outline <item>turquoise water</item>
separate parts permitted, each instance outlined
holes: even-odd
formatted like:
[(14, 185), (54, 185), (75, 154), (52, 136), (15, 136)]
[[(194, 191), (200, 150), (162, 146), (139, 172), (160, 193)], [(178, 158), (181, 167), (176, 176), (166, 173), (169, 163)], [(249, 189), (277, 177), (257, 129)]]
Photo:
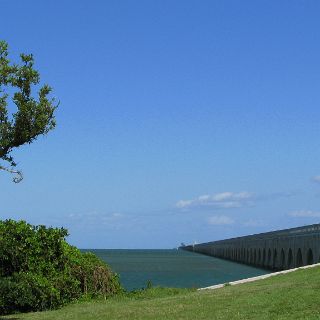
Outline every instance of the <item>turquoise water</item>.
[(97, 255), (110, 265), (113, 271), (119, 274), (122, 285), (128, 290), (138, 289), (146, 286), (149, 280), (154, 286), (179, 287), (203, 287), (237, 280), (260, 275), (268, 273), (268, 271), (224, 260), (195, 253), (179, 250), (117, 250), (107, 249), (105, 250), (89, 250)]

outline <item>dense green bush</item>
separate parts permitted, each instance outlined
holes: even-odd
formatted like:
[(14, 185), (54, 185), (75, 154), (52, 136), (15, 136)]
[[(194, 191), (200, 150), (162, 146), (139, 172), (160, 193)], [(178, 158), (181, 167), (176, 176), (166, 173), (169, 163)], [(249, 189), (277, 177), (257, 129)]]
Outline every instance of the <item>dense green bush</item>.
[(20, 272), (22, 273), (16, 273), (12, 276), (0, 278), (0, 290), (1, 294), (0, 301), (0, 311), (2, 314), (16, 312), (14, 311), (26, 312), (36, 310), (52, 309), (61, 305), (60, 299), (59, 290), (55, 288), (53, 283), (44, 276), (28, 273)]
[(84, 296), (91, 298), (101, 296), (105, 298), (121, 291), (122, 289), (117, 275), (113, 273), (106, 264), (92, 253), (82, 253), (75, 247), (68, 244), (65, 239), (68, 234), (66, 229), (50, 228), (43, 226), (33, 226), (23, 221), (6, 220), (0, 222), (0, 314), (5, 314), (17, 312), (37, 311), (56, 308), (71, 301)]

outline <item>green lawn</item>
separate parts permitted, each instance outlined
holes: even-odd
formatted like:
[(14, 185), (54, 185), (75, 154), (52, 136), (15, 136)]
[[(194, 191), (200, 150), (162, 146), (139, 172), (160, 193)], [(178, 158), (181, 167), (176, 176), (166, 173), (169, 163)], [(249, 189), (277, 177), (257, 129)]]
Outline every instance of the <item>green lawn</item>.
[(320, 319), (320, 266), (309, 269), (296, 271), (285, 275), (281, 275), (250, 283), (234, 286), (227, 286), (221, 289), (198, 291), (183, 289), (167, 289), (153, 288), (137, 295), (117, 297), (105, 301), (87, 302), (76, 303), (55, 311), (14, 315), (1, 318), (2, 319), (22, 320), (26, 319), (35, 320), (39, 319), (48, 320), (67, 320), (72, 319), (81, 320), (124, 319), (128, 320), (135, 319), (224, 319), (257, 319), (261, 320), (284, 319)]

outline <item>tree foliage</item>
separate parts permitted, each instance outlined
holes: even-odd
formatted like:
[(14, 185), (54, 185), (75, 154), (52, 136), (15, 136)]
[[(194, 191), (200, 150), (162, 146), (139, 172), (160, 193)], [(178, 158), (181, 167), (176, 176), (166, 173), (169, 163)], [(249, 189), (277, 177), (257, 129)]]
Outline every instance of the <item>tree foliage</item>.
[[(0, 169), (4, 170), (17, 174), (14, 179), (14, 183), (22, 180), (22, 173), (14, 168), (17, 165), (12, 155), (14, 149), (26, 144), (30, 144), (37, 139), (40, 135), (44, 135), (54, 128), (56, 124), (54, 114), (58, 104), (55, 103), (54, 98), (50, 98), (51, 87), (45, 84), (39, 87), (40, 77), (38, 71), (34, 69), (34, 59), (32, 54), (20, 54), (21, 61), (20, 64), (11, 63), (8, 57), (8, 44), (4, 41), (0, 41), (0, 159), (4, 161), (9, 167), (0, 164)], [(37, 89), (39, 90), (35, 96), (33, 92)]]
[(54, 309), (80, 297), (92, 298), (97, 297), (108, 297), (121, 291), (122, 289), (117, 275), (113, 273), (106, 264), (92, 253), (83, 253), (66, 242), (67, 229), (49, 228), (42, 226), (33, 226), (23, 221), (6, 220), (0, 222), (0, 315), (17, 312), (39, 311), (49, 309)]

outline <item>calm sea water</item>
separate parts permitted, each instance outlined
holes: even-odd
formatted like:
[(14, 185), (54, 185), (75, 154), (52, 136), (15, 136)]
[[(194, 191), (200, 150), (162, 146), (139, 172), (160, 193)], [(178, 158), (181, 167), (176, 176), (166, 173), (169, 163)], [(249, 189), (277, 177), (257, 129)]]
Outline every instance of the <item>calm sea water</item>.
[(268, 273), (268, 271), (224, 260), (203, 255), (180, 250), (117, 250), (107, 249), (105, 250), (89, 250), (97, 255), (110, 265), (113, 271), (119, 274), (122, 285), (128, 290), (139, 289), (146, 286), (149, 280), (154, 286), (179, 287), (202, 287), (241, 279), (260, 275)]

